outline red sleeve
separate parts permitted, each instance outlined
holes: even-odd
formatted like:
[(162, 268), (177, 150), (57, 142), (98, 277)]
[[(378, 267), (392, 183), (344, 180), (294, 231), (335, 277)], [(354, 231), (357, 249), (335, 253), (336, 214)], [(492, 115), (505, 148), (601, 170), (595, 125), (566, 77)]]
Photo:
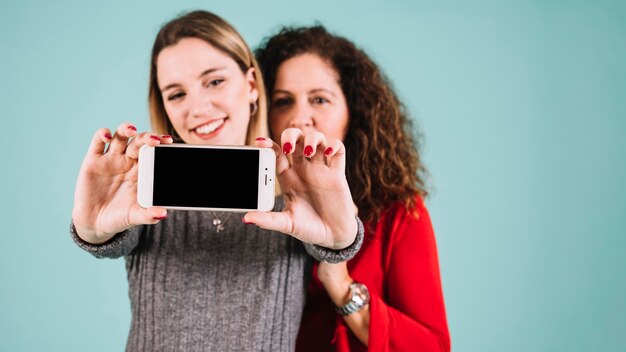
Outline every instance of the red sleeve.
[(389, 236), (390, 243), (384, 254), (384, 264), (387, 268), (385, 276), (385, 298), (372, 294), (370, 306), (369, 351), (450, 351), (450, 342), (442, 291), (435, 238), (429, 215), (420, 199), (416, 207), (416, 214), (410, 214), (398, 207), (390, 232), (382, 236)]

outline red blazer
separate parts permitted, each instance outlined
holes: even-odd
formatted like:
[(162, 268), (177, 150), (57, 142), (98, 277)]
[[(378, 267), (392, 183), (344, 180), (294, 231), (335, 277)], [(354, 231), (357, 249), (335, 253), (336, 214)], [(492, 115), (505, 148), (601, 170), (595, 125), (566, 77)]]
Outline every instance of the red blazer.
[[(369, 351), (450, 351), (450, 342), (443, 297), (435, 238), (428, 212), (420, 198), (417, 203), (414, 215), (409, 214), (401, 204), (396, 204), (385, 211), (374, 229), (366, 225), (365, 241), (360, 251), (348, 264), (348, 269), (353, 279), (366, 285), (371, 295), (370, 306)], [(364, 351), (368, 350), (355, 336), (340, 317), (332, 308), (330, 299), (317, 277), (317, 266), (316, 262), (312, 281), (308, 288), (307, 299), (296, 347), (296, 351)]]

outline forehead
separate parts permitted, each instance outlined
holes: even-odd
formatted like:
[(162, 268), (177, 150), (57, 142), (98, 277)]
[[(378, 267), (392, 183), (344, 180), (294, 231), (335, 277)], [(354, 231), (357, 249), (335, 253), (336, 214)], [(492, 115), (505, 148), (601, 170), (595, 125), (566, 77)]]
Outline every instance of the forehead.
[(221, 67), (230, 69), (237, 68), (236, 62), (226, 54), (205, 41), (197, 38), (184, 38), (177, 43), (163, 49), (159, 54), (156, 61), (157, 72), (158, 80), (177, 77), (184, 77), (188, 75), (195, 75), (207, 69)]
[(285, 61), (280, 65), (277, 71), (275, 89), (281, 89), (290, 87), (295, 88), (299, 87), (304, 88), (315, 86), (334, 86), (339, 87), (339, 76), (335, 69), (325, 60), (316, 54), (308, 53), (296, 56)]

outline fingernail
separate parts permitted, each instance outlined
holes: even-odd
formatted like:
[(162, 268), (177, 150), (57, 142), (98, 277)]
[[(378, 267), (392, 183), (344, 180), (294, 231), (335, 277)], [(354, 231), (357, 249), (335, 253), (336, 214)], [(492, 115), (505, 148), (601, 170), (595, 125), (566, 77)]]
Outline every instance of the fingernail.
[(153, 219), (158, 220), (163, 220), (167, 218), (167, 215), (162, 215), (164, 216), (154, 217), (153, 218)]
[(137, 131), (137, 128), (135, 126), (131, 125), (127, 127), (129, 128), (127, 129), (130, 129), (134, 131)]
[(288, 154), (290, 153), (292, 149), (292, 145), (288, 142), (284, 144), (283, 148), (283, 152), (284, 154)]
[(112, 139), (112, 135), (110, 133), (106, 133), (104, 137), (107, 139)]
[(252, 224), (252, 222), (248, 222), (244, 219), (246, 218), (243, 218), (241, 219), (244, 224)]
[(328, 147), (324, 152), (324, 153), (327, 157), (329, 155), (333, 152), (333, 148), (332, 147)]
[(313, 153), (313, 147), (311, 146), (306, 146), (304, 149), (304, 154), (306, 157), (310, 157)]
[(167, 139), (171, 139), (173, 138), (169, 135), (164, 135), (160, 138)]
[(263, 137), (258, 137), (254, 140), (259, 141), (263, 141), (266, 139)]
[(155, 140), (159, 140), (160, 142), (160, 138), (159, 137), (155, 135), (152, 135), (149, 137)]

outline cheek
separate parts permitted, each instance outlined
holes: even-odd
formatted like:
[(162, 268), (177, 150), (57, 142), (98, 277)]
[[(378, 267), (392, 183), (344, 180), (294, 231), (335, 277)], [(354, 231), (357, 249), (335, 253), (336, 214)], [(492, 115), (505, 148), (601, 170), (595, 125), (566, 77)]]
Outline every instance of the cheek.
[(180, 109), (177, 109), (177, 108), (170, 105), (165, 105), (165, 111), (171, 123), (175, 126), (181, 123), (180, 113)]
[(347, 113), (343, 116), (341, 125), (342, 127), (342, 136), (346, 136), (345, 135), (348, 129), (350, 121), (348, 114)]
[(338, 122), (337, 124), (341, 134), (342, 138), (344, 137), (348, 129), (349, 124), (350, 120), (349, 111), (346, 105), (344, 104), (339, 115)]
[(286, 117), (285, 119), (286, 114), (283, 114), (274, 112), (269, 114), (269, 124), (271, 136), (275, 139), (280, 137), (281, 133), (288, 127), (288, 121)]
[(217, 107), (221, 105), (227, 114), (239, 120), (249, 116), (250, 112), (250, 107), (248, 103), (246, 92), (240, 87), (235, 86), (231, 86), (227, 88), (229, 89), (221, 90), (219, 98), (214, 99), (214, 103)]
[(349, 119), (347, 111), (338, 111), (333, 118), (329, 118), (324, 121), (324, 130), (328, 131), (328, 135), (338, 139), (343, 140), (347, 131), (348, 127)]

